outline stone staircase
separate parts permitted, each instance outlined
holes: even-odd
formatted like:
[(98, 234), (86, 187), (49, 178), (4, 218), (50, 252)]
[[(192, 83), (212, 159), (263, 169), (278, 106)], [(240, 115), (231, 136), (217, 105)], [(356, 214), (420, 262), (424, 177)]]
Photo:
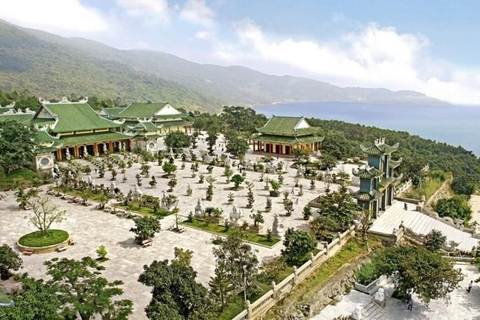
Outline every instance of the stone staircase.
[(385, 316), (385, 310), (380, 306), (372, 299), (372, 301), (362, 309), (362, 320), (374, 320), (385, 319), (384, 314)]
[(370, 229), (370, 231), (381, 234), (391, 235), (394, 229), (398, 229), (402, 222), (405, 228), (418, 235), (426, 235), (433, 229), (441, 231), (447, 238), (447, 244), (451, 241), (459, 243), (458, 248), (460, 251), (471, 252), (473, 246), (478, 246), (479, 239), (473, 237), (471, 233), (465, 232), (457, 229), (441, 221), (435, 219), (415, 210), (414, 206), (410, 203), (408, 211), (404, 209), (404, 202), (396, 201), (393, 205), (384, 212), (379, 218), (375, 220)]

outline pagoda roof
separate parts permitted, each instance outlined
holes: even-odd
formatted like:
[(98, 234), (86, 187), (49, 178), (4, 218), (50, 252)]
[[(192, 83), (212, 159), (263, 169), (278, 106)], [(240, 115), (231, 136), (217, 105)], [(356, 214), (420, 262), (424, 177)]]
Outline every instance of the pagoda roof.
[(257, 131), (261, 133), (266, 135), (289, 136), (303, 136), (317, 134), (321, 129), (317, 127), (311, 127), (310, 125), (304, 117), (272, 116), (263, 127), (257, 129)]
[(182, 126), (189, 126), (193, 125), (193, 122), (184, 120), (180, 120), (162, 121), (158, 121), (154, 122), (155, 125), (159, 127), (163, 127)]
[(115, 107), (113, 108), (104, 108), (99, 112), (102, 113), (102, 112), (110, 118), (117, 118), (119, 113), (123, 111), (126, 108)]
[(52, 131), (56, 133), (80, 131), (114, 128), (120, 127), (122, 124), (104, 118), (98, 115), (85, 100), (78, 102), (70, 102), (63, 98), (60, 103), (55, 103), (43, 102), (41, 108), (36, 113), (35, 117), (44, 109), (58, 121)]
[(357, 191), (359, 192), (354, 193), (353, 197), (361, 201), (369, 201), (381, 198), (383, 195), (384, 194), (376, 190), (372, 190), (371, 192), (363, 192)]
[(39, 130), (35, 132), (35, 141), (41, 144), (55, 142), (59, 140), (57, 137), (52, 136), (47, 132), (43, 130)]
[(159, 118), (177, 117), (181, 117), (185, 116), (185, 115), (173, 107), (167, 102), (160, 103), (133, 103), (129, 105), (116, 115), (120, 118), (131, 119), (139, 119), (154, 118), (161, 117)]
[(103, 142), (116, 141), (122, 140), (129, 139), (133, 138), (133, 136), (117, 132), (107, 132), (103, 133), (84, 134), (72, 136), (68, 136), (62, 137), (58, 140), (62, 145), (66, 147), (69, 146), (86, 145), (94, 143), (99, 143)]
[(14, 120), (12, 121), (16, 121), (20, 123), (28, 123), (32, 120), (33, 116), (33, 114), (29, 113), (16, 113), (14, 114), (0, 114), (0, 122), (4, 122)]
[(383, 176), (383, 172), (373, 167), (368, 166), (364, 166), (358, 169), (353, 169), (352, 173), (354, 174), (352, 175), (359, 177), (359, 178), (370, 179)]
[(396, 168), (401, 164), (403, 159), (401, 158), (397, 160), (394, 160), (390, 159), (388, 165), (391, 168)]
[(133, 131), (148, 132), (155, 132), (160, 128), (158, 127), (150, 121), (143, 121), (138, 123), (130, 129)]
[(289, 144), (298, 144), (309, 143), (320, 142), (324, 140), (324, 137), (318, 136), (306, 136), (294, 137), (288, 136), (266, 135), (259, 135), (251, 139), (257, 141), (270, 142), (274, 143)]
[(372, 146), (366, 147), (362, 145), (360, 145), (361, 150), (365, 153), (369, 155), (377, 155), (390, 154), (394, 152), (398, 149), (399, 143), (397, 143), (392, 146), (388, 145), (385, 143), (385, 139), (381, 138), (383, 139), (377, 139)]

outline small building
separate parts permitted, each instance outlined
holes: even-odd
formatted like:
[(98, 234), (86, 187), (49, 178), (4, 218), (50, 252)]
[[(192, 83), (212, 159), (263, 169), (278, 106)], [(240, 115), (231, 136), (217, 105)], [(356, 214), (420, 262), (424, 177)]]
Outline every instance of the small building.
[(158, 150), (157, 141), (159, 137), (163, 136), (172, 131), (182, 131), (186, 133), (191, 133), (193, 122), (187, 120), (188, 114), (182, 112), (173, 107), (168, 103), (132, 103), (124, 108), (104, 108), (99, 114), (109, 119), (121, 120), (124, 123), (121, 130), (134, 136), (133, 148), (138, 148), (153, 152)]
[(360, 145), (361, 150), (368, 155), (368, 164), (358, 169), (353, 171), (354, 175), (360, 178), (360, 190), (353, 195), (365, 210), (369, 210), (373, 212), (375, 219), (378, 215), (379, 211), (383, 211), (393, 203), (395, 186), (401, 181), (402, 175), (396, 176), (394, 171), (401, 163), (402, 159), (392, 160), (392, 153), (398, 150), (399, 143), (392, 146), (386, 144), (384, 138), (376, 140), (372, 146), (366, 147)]
[(258, 134), (251, 139), (253, 151), (260, 153), (293, 156), (293, 149), (307, 150), (316, 153), (320, 151), (324, 137), (320, 136), (321, 129), (317, 127), (312, 127), (304, 117), (272, 116), (263, 127), (257, 128)]

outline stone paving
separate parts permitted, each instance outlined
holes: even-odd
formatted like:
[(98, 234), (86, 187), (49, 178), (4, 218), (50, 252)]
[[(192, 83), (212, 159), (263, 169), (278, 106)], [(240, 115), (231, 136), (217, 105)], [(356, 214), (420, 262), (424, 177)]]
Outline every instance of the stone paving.
[[(65, 252), (26, 256), (21, 255), (25, 265), (21, 272), (26, 272), (35, 277), (45, 277), (45, 268), (43, 262), (55, 257), (81, 258), (85, 256), (95, 256), (95, 250), (101, 245), (106, 245), (109, 259), (105, 264), (104, 276), (111, 280), (123, 280), (124, 298), (133, 300), (135, 309), (131, 319), (145, 319), (144, 308), (151, 299), (150, 289), (137, 282), (138, 276), (143, 270), (143, 265), (149, 264), (154, 260), (173, 259), (174, 247), (180, 247), (194, 251), (192, 266), (198, 273), (197, 280), (206, 286), (214, 270), (214, 260), (211, 241), (213, 234), (188, 228), (186, 232), (179, 234), (165, 230), (174, 224), (175, 218), (172, 214), (161, 221), (162, 231), (155, 236), (153, 247), (140, 248), (133, 243), (133, 233), (128, 231), (133, 225), (133, 221), (95, 210), (92, 206), (86, 207), (53, 197), (52, 201), (67, 211), (66, 220), (52, 227), (67, 230), (75, 240), (76, 244), (68, 248)], [(0, 201), (0, 243), (15, 247), (15, 243), (22, 235), (34, 231), (34, 227), (28, 225), (29, 211), (19, 211), (12, 192), (8, 192), (6, 198)], [(201, 165), (196, 178), (191, 178), (190, 163), (186, 163), (186, 169), (177, 171), (178, 184), (172, 193), (179, 198), (180, 215), (186, 217), (194, 208), (198, 198), (205, 198), (207, 183), (197, 184), (200, 173), (207, 176), (206, 165)], [(301, 179), (300, 183), (304, 185), (304, 196), (298, 196), (298, 188), (294, 188), (295, 195), (290, 195), (294, 202), (298, 199), (298, 204), (294, 205), (295, 210), (290, 217), (280, 216), (280, 222), (284, 225), (285, 231), (289, 227), (307, 229), (307, 223), (302, 216), (302, 209), (308, 202), (323, 192), (327, 186), (317, 180), (315, 190), (309, 190), (309, 180)], [(232, 184), (227, 184), (222, 176), (224, 168), (215, 167), (212, 176), (216, 177), (214, 196), (212, 202), (204, 201), (204, 206), (222, 207), (224, 215), (227, 219), (233, 205), (227, 204), (227, 195)], [(149, 178), (143, 178), (141, 189), (144, 193), (159, 196), (167, 189), (168, 179), (161, 178), (162, 168), (155, 163), (149, 163), (151, 167), (150, 174), (156, 176), (158, 184), (156, 188), (151, 188), (148, 184)], [(246, 179), (254, 182), (254, 193), (255, 197), (254, 210), (264, 210), (268, 192), (263, 189), (265, 182), (259, 182), (260, 174), (248, 171)], [(116, 184), (125, 193), (134, 188), (136, 174), (140, 172), (140, 164), (135, 163), (126, 173), (128, 182), (121, 182), (123, 175), (118, 173)], [(282, 197), (272, 198), (272, 211), (264, 214), (264, 231), (272, 226), (274, 213), (284, 214)], [(279, 255), (283, 245), (281, 243), (271, 248), (253, 245), (261, 259), (268, 259)], [(242, 208), (245, 220), (252, 222), (249, 216), (250, 210), (244, 208), (247, 203), (247, 188), (239, 191), (232, 191), (235, 195), (235, 204)], [(291, 191), (294, 185), (295, 170), (289, 167), (282, 190)], [(103, 180), (95, 177), (92, 170), (91, 174), (96, 184), (110, 185), (111, 174), (107, 171)], [(185, 196), (188, 183), (193, 190), (193, 197)], [(247, 158), (256, 159), (257, 155), (248, 154)], [(286, 159), (288, 167), (292, 164), (293, 159)], [(182, 161), (178, 160), (176, 164), (179, 169)], [(269, 175), (275, 180), (277, 176)], [(337, 186), (331, 185), (332, 190)]]
[[(430, 319), (439, 320), (450, 320), (454, 319), (465, 320), (480, 320), (480, 286), (476, 283), (469, 294), (466, 292), (469, 282), (478, 278), (480, 275), (478, 268), (469, 264), (457, 264), (456, 267), (461, 268), (465, 276), (464, 280), (460, 283), (460, 287), (450, 294), (450, 300), (432, 300), (428, 307), (422, 304), (417, 297), (414, 297), (414, 303), (412, 312), (407, 310), (407, 305), (396, 299), (390, 298), (387, 300), (384, 319), (393, 320), (401, 319), (410, 320)], [(329, 305), (311, 320), (330, 320), (342, 315), (349, 315), (354, 311), (356, 304), (366, 305), (371, 301), (372, 297), (354, 290), (344, 297), (341, 301), (334, 305)], [(393, 286), (389, 283), (386, 287), (387, 298), (393, 291)]]

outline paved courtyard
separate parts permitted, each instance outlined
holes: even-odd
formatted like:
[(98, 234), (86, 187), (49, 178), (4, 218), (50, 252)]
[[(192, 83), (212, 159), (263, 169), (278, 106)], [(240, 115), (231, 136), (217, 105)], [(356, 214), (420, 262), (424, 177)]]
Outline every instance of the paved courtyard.
[[(469, 294), (466, 292), (469, 282), (478, 278), (480, 275), (478, 268), (469, 264), (457, 264), (456, 267), (460, 268), (465, 276), (464, 280), (460, 283), (460, 287), (451, 294), (448, 302), (444, 300), (435, 300), (431, 301), (428, 307), (422, 304), (417, 297), (414, 297), (414, 305), (412, 311), (408, 311), (406, 305), (397, 299), (388, 298), (383, 319), (394, 320), (400, 319), (411, 320), (431, 319), (436, 320), (480, 320), (480, 286), (476, 283)], [(348, 295), (344, 296), (342, 300), (334, 305), (329, 305), (311, 320), (329, 320), (342, 315), (350, 315), (354, 310), (357, 303), (364, 306), (371, 302), (372, 297), (353, 289)], [(391, 295), (393, 291), (392, 284), (385, 285), (387, 297)]]
[[(106, 270), (103, 274), (110, 280), (123, 280), (124, 298), (133, 300), (135, 309), (132, 319), (145, 319), (144, 308), (151, 299), (150, 289), (137, 282), (138, 276), (143, 270), (143, 265), (149, 264), (154, 260), (173, 259), (174, 247), (180, 247), (194, 251), (192, 266), (198, 273), (197, 280), (206, 285), (213, 275), (215, 262), (212, 252), (212, 234), (188, 228), (186, 232), (179, 234), (166, 230), (174, 224), (175, 217), (171, 215), (161, 221), (162, 231), (155, 236), (153, 247), (140, 248), (133, 243), (134, 234), (128, 231), (134, 225), (132, 220), (125, 219), (87, 207), (56, 198), (51, 200), (67, 211), (66, 218), (62, 223), (52, 227), (67, 230), (75, 240), (76, 244), (68, 248), (65, 252), (26, 256), (22, 256), (24, 267), (20, 272), (26, 272), (35, 277), (45, 277), (45, 268), (43, 262), (55, 257), (81, 258), (85, 256), (95, 256), (95, 250), (101, 245), (105, 245), (108, 252), (109, 261), (105, 262)], [(289, 168), (293, 160), (287, 159), (288, 172), (282, 190), (295, 191), (290, 197), (296, 202), (292, 216), (288, 217), (284, 216), (283, 197), (272, 198), (272, 211), (264, 214), (264, 231), (272, 226), (274, 213), (280, 214), (280, 223), (284, 225), (285, 231), (288, 227), (307, 228), (307, 222), (303, 220), (302, 209), (311, 200), (323, 192), (326, 187), (324, 183), (317, 181), (315, 190), (309, 190), (309, 180), (301, 179), (300, 183), (304, 185), (304, 196), (298, 197), (298, 188), (294, 188), (295, 169)], [(6, 198), (0, 201), (0, 242), (14, 247), (17, 240), (24, 234), (35, 231), (34, 227), (28, 224), (29, 211), (19, 210), (12, 192), (8, 192)], [(196, 178), (191, 178), (190, 163), (186, 163), (186, 168), (180, 171), (181, 161), (175, 162), (179, 169), (177, 173), (178, 184), (172, 193), (179, 198), (180, 215), (186, 217), (194, 208), (198, 198), (205, 198), (207, 183), (199, 184), (198, 177), (201, 173), (207, 176), (206, 165), (201, 165)], [(212, 176), (216, 177), (214, 196), (212, 202), (204, 201), (204, 206), (221, 207), (224, 211), (224, 215), (227, 219), (233, 207), (227, 203), (227, 195), (232, 184), (227, 184), (223, 175), (224, 168), (215, 167)], [(168, 179), (161, 178), (163, 172), (160, 166), (152, 161), (150, 174), (156, 176), (158, 184), (156, 188), (151, 188), (148, 184), (149, 178), (143, 178), (141, 189), (144, 193), (161, 197), (162, 191), (167, 189)], [(268, 192), (264, 190), (264, 182), (259, 182), (261, 174), (248, 171), (246, 179), (255, 183), (253, 191), (255, 196), (254, 210), (264, 211)], [(127, 182), (121, 182), (123, 175), (118, 173), (116, 184), (125, 193), (133, 189), (136, 182), (135, 175), (140, 172), (140, 164), (136, 163), (126, 171)], [(245, 220), (251, 222), (249, 209), (244, 208), (247, 203), (247, 188), (234, 192), (236, 205), (242, 208)], [(283, 245), (279, 243), (273, 248), (269, 248), (253, 245), (261, 259), (267, 259), (279, 255)], [(110, 185), (111, 174), (107, 171), (103, 179), (95, 177), (93, 169), (91, 174), (96, 184)], [(186, 196), (186, 190), (189, 183), (193, 191), (193, 197)], [(254, 159), (259, 156), (248, 154), (247, 158)], [(87, 164), (84, 160), (75, 160)], [(270, 177), (276, 180), (276, 175)]]

